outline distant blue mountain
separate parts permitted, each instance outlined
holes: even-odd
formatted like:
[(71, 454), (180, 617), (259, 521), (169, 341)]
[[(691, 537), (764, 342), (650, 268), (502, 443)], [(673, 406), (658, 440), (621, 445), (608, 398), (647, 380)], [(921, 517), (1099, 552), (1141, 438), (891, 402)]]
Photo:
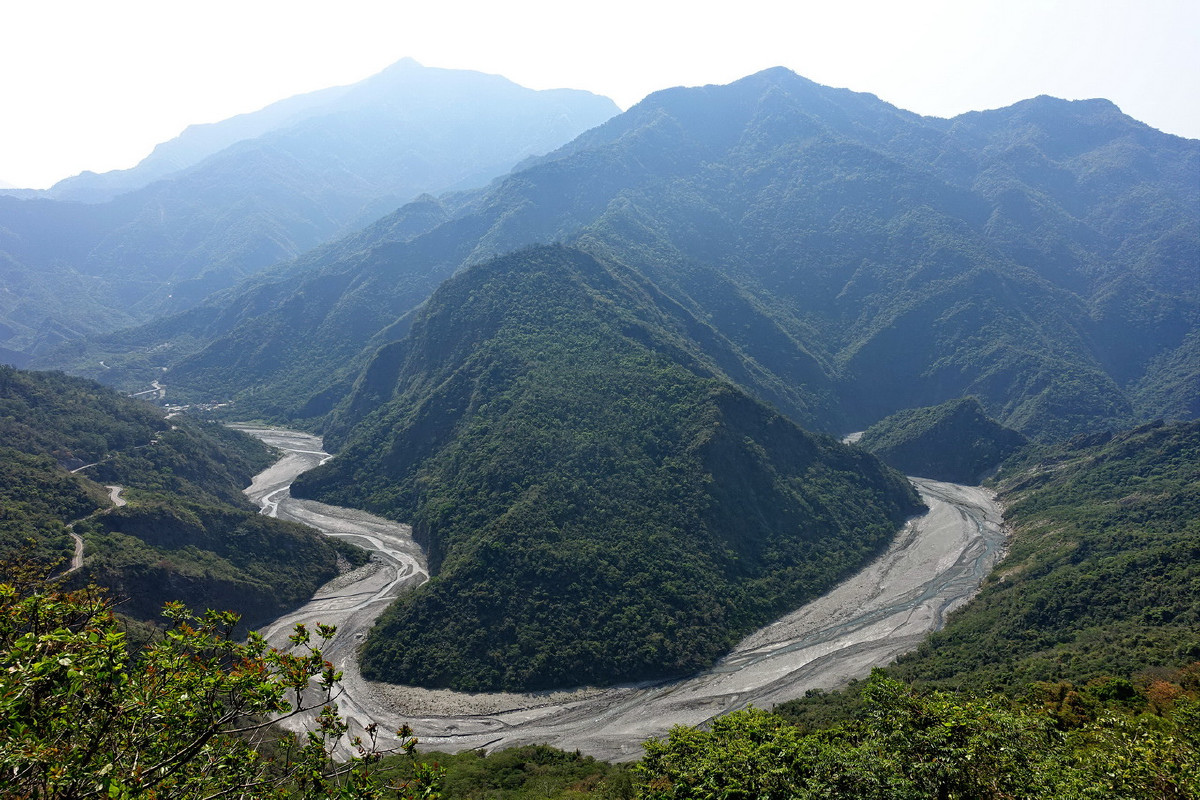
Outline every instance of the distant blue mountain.
[[(1155, 131), (1102, 100), (1071, 102), (1044, 97), (949, 120), (920, 117), (863, 94), (823, 87), (783, 70), (768, 70), (729, 85), (665, 90), (507, 177), (468, 201), (423, 199), (356, 234), (210, 300), (187, 314), (94, 345), (85, 358), (154, 353), (106, 362), (170, 367), (175, 388), (232, 397), (282, 417), (324, 415), (349, 389), (379, 346), (404, 336), (410, 313), (453, 271), (533, 243), (564, 242), (628, 265), (698, 321), (687, 328), (728, 377), (803, 425), (832, 432), (861, 429), (896, 411), (974, 395), (988, 416), (1030, 437), (1043, 438), (1156, 417), (1189, 418), (1197, 410), (1200, 232), (1200, 143)], [(65, 359), (49, 363), (79, 369), (85, 364)]]
[(407, 58), (361, 83), (302, 95), (220, 123), (191, 127), (131, 170), (76, 176), (33, 198), (0, 197), (0, 334), (0, 347), (30, 356), (66, 339), (134, 323), (166, 311), (178, 311), (276, 261), (291, 258), (332, 237), (349, 232), (421, 194), (481, 186), (528, 157), (546, 153), (618, 112), (611, 100), (578, 90), (529, 90), (496, 75), (424, 67)]

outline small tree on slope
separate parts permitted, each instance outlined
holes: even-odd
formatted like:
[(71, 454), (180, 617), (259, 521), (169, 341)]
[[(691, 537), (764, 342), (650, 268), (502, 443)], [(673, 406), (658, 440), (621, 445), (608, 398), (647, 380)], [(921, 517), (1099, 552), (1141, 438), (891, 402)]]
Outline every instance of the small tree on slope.
[[(339, 674), (321, 655), (320, 646), (335, 634), (331, 626), (317, 625), (317, 644), (303, 625), (294, 629), (291, 652), (276, 650), (255, 633), (244, 643), (230, 638), (238, 616), (213, 610), (198, 618), (176, 603), (164, 612), (172, 624), (161, 639), (135, 655), (129, 653), (109, 598), (93, 587), (70, 591), (46, 579), (45, 569), (20, 561), (0, 565), (0, 795), (9, 798), (262, 798), (266, 797), (437, 798), (435, 769), (404, 786), (383, 787), (371, 770), (379, 757), (373, 730), (351, 742), (359, 755), (342, 765), (331, 761), (330, 749), (348, 730), (331, 701)], [(320, 708), (315, 728), (303, 738), (281, 737), (269, 756), (260, 751), (262, 742), (280, 735), (272, 729), (270, 719)], [(304, 690), (314, 686), (320, 689), (318, 704), (304, 706)], [(415, 743), (409, 730), (400, 731), (410, 753)]]

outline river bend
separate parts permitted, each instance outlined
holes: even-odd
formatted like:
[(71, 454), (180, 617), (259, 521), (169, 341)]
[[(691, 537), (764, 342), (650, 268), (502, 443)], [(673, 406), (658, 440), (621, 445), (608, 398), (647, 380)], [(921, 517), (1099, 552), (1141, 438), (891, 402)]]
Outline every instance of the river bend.
[[(745, 638), (714, 667), (691, 678), (668, 682), (526, 694), (472, 694), (372, 683), (361, 678), (354, 655), (376, 618), (398, 594), (429, 579), (425, 559), (408, 526), (355, 510), (292, 498), (288, 489), (297, 475), (329, 459), (317, 436), (289, 431), (243, 427), (245, 431), (282, 450), (285, 456), (256, 477), (245, 493), (269, 515), (300, 522), (373, 551), (371, 563), (328, 582), (302, 607), (261, 630), (273, 645), (286, 648), (288, 633), (296, 622), (335, 624), (339, 631), (324, 653), (344, 674), (337, 704), (357, 735), (371, 721), (391, 732), (408, 723), (426, 750), (455, 751), (543, 743), (613, 761), (638, 759), (644, 739), (662, 736), (675, 724), (699, 725), (722, 713), (752, 705), (766, 707), (802, 695), (807, 689), (834, 689), (915, 648), (928, 633), (941, 627), (948, 613), (971, 598), (1000, 556), (1005, 540), (1000, 508), (989, 490), (914, 478), (914, 483), (931, 510), (907, 524), (884, 554), (830, 592)], [(293, 717), (287, 724), (300, 731), (307, 720)]]

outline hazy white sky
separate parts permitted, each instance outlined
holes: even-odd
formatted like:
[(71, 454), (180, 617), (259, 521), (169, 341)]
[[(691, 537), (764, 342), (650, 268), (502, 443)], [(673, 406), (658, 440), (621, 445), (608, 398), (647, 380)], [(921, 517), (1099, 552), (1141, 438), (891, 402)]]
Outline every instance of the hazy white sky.
[(566, 0), (203, 0), (0, 0), (0, 180), (37, 189), (85, 169), (100, 171), (130, 166), (191, 123), (216, 121), (297, 93), (359, 80), (408, 55), (429, 66), (496, 72), (531, 88), (572, 87), (608, 95), (625, 109), (658, 88), (728, 82), (777, 64), (821, 83), (873, 93), (894, 104), (924, 114), (943, 116), (1004, 105), (1043, 93), (1068, 98), (1107, 97), (1128, 114), (1170, 133), (1200, 139), (1200, 2), (1196, 0), (779, 0), (739, 0), (717, 3), (700, 0), (607, 0), (580, 4)]

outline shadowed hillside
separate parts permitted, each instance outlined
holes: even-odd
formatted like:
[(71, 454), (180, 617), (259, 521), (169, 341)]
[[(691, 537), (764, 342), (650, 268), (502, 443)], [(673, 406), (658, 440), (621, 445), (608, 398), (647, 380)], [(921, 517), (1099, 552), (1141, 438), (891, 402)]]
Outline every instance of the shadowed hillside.
[(340, 456), (296, 481), (294, 493), (408, 520), (428, 550), (433, 580), (396, 602), (371, 633), (364, 656), (364, 674), (377, 679), (465, 689), (528, 689), (682, 675), (708, 665), (745, 633), (828, 588), (882, 549), (919, 502), (907, 482), (862, 451), (808, 433), (733, 387), (679, 332), (699, 323), (670, 308), (663, 310), (635, 273), (569, 248), (535, 248), (485, 263), (447, 282), (433, 295), (404, 341), (381, 351), (356, 390), (380, 404), (352, 429)]

